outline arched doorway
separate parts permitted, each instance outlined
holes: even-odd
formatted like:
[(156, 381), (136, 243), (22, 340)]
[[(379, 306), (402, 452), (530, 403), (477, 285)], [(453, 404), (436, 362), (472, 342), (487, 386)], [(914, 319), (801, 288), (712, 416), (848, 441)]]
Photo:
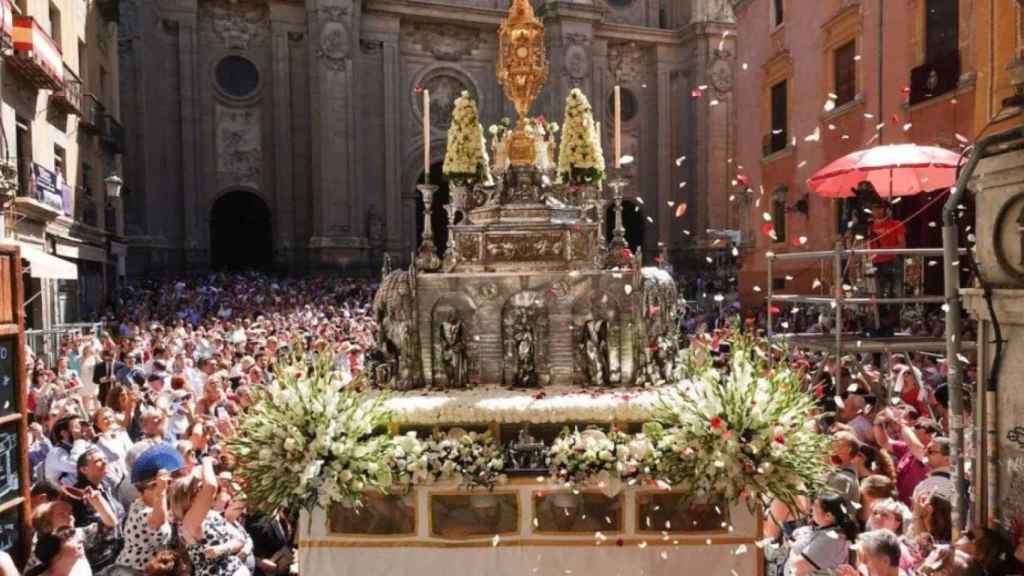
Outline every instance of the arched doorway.
[[(634, 252), (643, 245), (645, 220), (641, 207), (637, 204), (629, 200), (623, 200), (622, 216), (623, 226), (625, 229), (625, 236), (627, 243), (630, 248)], [(606, 231), (606, 240), (610, 242), (613, 237), (615, 222), (615, 212), (614, 203), (607, 208), (605, 217)]]
[(240, 190), (236, 190), (223, 195), (213, 204), (210, 221), (211, 231), (211, 264), (213, 269), (232, 271), (258, 269), (267, 269), (272, 263), (272, 223), (270, 210), (264, 201), (256, 194)]
[[(447, 179), (443, 174), (443, 163), (436, 163), (431, 166), (431, 173), (430, 182), (438, 186), (433, 198), (431, 221), (434, 234), (434, 241), (439, 256), (443, 256), (448, 237), (448, 226), (447, 215), (443, 207), (449, 202), (449, 187)], [(424, 206), (421, 194), (416, 190), (416, 246), (420, 246), (424, 229), (423, 222)], [(416, 184), (423, 183), (423, 174), (421, 173)]]

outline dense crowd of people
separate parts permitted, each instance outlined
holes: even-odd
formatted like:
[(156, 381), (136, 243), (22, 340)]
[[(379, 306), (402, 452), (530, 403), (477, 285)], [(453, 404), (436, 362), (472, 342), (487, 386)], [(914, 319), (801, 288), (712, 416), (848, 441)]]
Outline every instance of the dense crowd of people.
[[(246, 510), (244, 488), (233, 479), (234, 458), (225, 444), (236, 430), (239, 416), (253, 404), (254, 390), (273, 381), (275, 364), (327, 354), (340, 372), (351, 376), (362, 368), (362, 353), (371, 343), (375, 329), (371, 311), (372, 284), (335, 278), (277, 279), (260, 275), (219, 275), (178, 282), (153, 282), (125, 288), (114, 304), (104, 332), (66, 337), (50, 366), (41, 354), (29, 360), (30, 461), (34, 483), (31, 490), (34, 539), (24, 574), (64, 575), (69, 574), (190, 574), (216, 576), (288, 574), (293, 568), (296, 518), (286, 511), (272, 517)], [(16, 573), (6, 558), (2, 574)]]
[[(272, 382), (276, 364), (325, 354), (343, 375), (357, 374), (377, 332), (371, 308), (372, 282), (333, 278), (277, 279), (260, 275), (217, 275), (172, 283), (152, 282), (124, 289), (113, 306), (106, 331), (67, 338), (51, 366), (41, 356), (29, 362), (33, 545), (24, 574), (194, 574), (216, 576), (287, 574), (294, 569), (296, 518), (286, 511), (272, 517), (245, 509), (244, 489), (232, 476), (236, 461), (226, 446), (258, 388)], [(955, 484), (950, 463), (948, 366), (943, 358), (924, 354), (852, 356), (842, 363), (816, 353), (793, 351), (790, 360), (821, 400), (820, 432), (831, 436), (835, 473), (823, 483), (829, 488), (795, 508), (773, 501), (765, 510), (771, 567), (783, 576), (830, 572), (839, 576), (898, 576), (911, 573), (1020, 574), (1024, 551), (1010, 536), (991, 529), (969, 531), (953, 542), (951, 513)], [(686, 334), (709, 331), (717, 354), (727, 355), (732, 329), (764, 327), (764, 317), (729, 327), (713, 312), (686, 315), (679, 326)], [(903, 327), (911, 333), (941, 331), (941, 316), (935, 311), (906, 318)], [(802, 314), (802, 329), (828, 331), (827, 317)], [(2, 575), (19, 573), (5, 556), (0, 561)], [(973, 367), (965, 366), (968, 386), (974, 377)]]

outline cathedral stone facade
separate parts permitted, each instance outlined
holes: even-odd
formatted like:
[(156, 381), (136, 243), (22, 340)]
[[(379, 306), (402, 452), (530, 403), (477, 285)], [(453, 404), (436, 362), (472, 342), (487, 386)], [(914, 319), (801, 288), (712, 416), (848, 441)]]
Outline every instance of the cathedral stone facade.
[[(136, 276), (233, 267), (268, 266), (287, 271), (376, 265), (387, 252), (397, 264), (407, 262), (417, 245), (423, 217), (415, 184), (422, 179), (424, 142), (417, 86), (431, 89), (430, 150), (438, 177), (453, 100), (464, 90), (475, 94), (485, 126), (516, 114), (495, 80), (496, 31), (509, 6), (506, 0), (126, 0), (121, 2), (121, 108), (127, 135), (125, 162), (125, 235), (129, 243), (128, 274)], [(677, 262), (713, 246), (706, 230), (734, 228), (728, 202), (734, 137), (731, 91), (736, 67), (732, 15), (726, 0), (533, 0), (546, 29), (551, 75), (532, 112), (561, 123), (566, 93), (578, 86), (589, 96), (601, 126), (607, 158), (611, 159), (613, 86), (622, 85), (623, 154), (631, 155), (626, 220), (630, 239), (652, 257), (664, 246)], [(684, 201), (689, 209), (679, 218), (674, 208)], [(435, 201), (435, 221), (443, 222), (442, 210)]]

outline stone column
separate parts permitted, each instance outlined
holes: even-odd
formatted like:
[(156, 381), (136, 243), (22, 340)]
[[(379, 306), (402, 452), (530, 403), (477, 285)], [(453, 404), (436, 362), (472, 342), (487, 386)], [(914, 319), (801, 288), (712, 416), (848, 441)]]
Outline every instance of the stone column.
[(354, 63), (352, 59), (358, 47), (359, 4), (350, 0), (317, 0), (309, 3), (308, 19), (310, 34), (310, 100), (312, 127), (312, 172), (315, 222), (314, 235), (310, 242), (311, 256), (319, 266), (352, 264), (365, 260), (368, 244), (362, 233), (360, 205), (357, 198), (353, 141), (353, 86)]
[(666, 245), (671, 241), (671, 226), (674, 216), (673, 209), (668, 208), (667, 202), (673, 198), (672, 170), (674, 161), (672, 100), (671, 85), (671, 65), (659, 59), (656, 65), (657, 109), (658, 124), (657, 129), (657, 150), (656, 154), (657, 170), (657, 183), (655, 204), (656, 208), (648, 210), (656, 220), (657, 230), (657, 241)]
[(273, 122), (273, 144), (275, 183), (275, 209), (274, 218), (275, 244), (274, 265), (285, 268), (294, 261), (293, 250), (296, 240), (294, 221), (297, 199), (294, 193), (293, 176), (292, 93), (291, 61), (289, 34), (293, 32), (287, 25), (275, 20), (273, 23), (272, 38), (273, 102), (272, 112)]
[[(961, 290), (966, 311), (978, 321), (977, 340), (978, 385), (975, 396), (974, 412), (977, 429), (975, 440), (975, 480), (973, 486), (973, 522), (980, 524), (1010, 526), (1024, 517), (1024, 420), (1024, 390), (1019, 385), (1024, 368), (1024, 285), (1024, 151), (1011, 149), (1007, 152), (996, 154), (979, 162), (971, 186), (975, 193), (977, 243), (976, 257), (982, 279), (991, 290), (992, 312), (989, 307), (982, 289)], [(1000, 327), (1003, 351), (998, 375), (993, 373), (997, 347), (995, 328), (996, 321)], [(972, 422), (965, 422), (969, 433)]]
[(383, 39), (382, 57), (384, 70), (384, 100), (385, 116), (384, 120), (385, 164), (387, 168), (384, 176), (385, 188), (384, 215), (386, 228), (385, 249), (395, 256), (401, 256), (403, 231), (402, 218), (402, 200), (401, 143), (401, 70), (399, 64), (399, 39), (397, 32)]
[(201, 166), (200, 156), (201, 142), (199, 135), (201, 116), (199, 108), (199, 89), (197, 77), (197, 64), (198, 52), (195, 14), (194, 9), (190, 17), (182, 16), (177, 20), (179, 39), (178, 47), (181, 114), (181, 177), (184, 200), (184, 248), (186, 269), (202, 268), (209, 263), (209, 230), (202, 227), (210, 218), (202, 201)]

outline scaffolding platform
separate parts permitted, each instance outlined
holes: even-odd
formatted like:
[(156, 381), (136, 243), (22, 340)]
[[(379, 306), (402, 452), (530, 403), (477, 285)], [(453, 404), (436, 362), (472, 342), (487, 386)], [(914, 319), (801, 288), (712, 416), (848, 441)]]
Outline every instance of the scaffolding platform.
[[(944, 258), (943, 248), (846, 249), (839, 242), (833, 251), (814, 251), (779, 254), (769, 253), (767, 258), (768, 290), (766, 299), (768, 311), (767, 333), (769, 338), (780, 339), (792, 347), (824, 352), (840, 361), (845, 354), (876, 353), (883, 354), (904, 352), (943, 353), (947, 350), (944, 338), (909, 336), (869, 337), (859, 333), (840, 332), (846, 312), (854, 308), (868, 306), (936, 304), (959, 306), (959, 299), (949, 302), (942, 296), (923, 294), (908, 296), (898, 295), (879, 298), (876, 294), (856, 295), (854, 290), (847, 290), (844, 281), (844, 264), (848, 259), (884, 255), (897, 257)], [(773, 291), (774, 267), (775, 261), (796, 261), (831, 260), (833, 269), (832, 286), (828, 295), (778, 294)], [(830, 306), (837, 332), (828, 334), (774, 333), (772, 307), (777, 303), (820, 305)], [(962, 350), (974, 350), (977, 344), (973, 342), (961, 342)], [(967, 249), (960, 249), (959, 256), (966, 255)]]
[[(906, 336), (880, 337), (866, 337), (852, 332), (837, 340), (834, 334), (778, 334), (788, 345), (810, 350), (834, 354), (873, 353), (886, 353), (919, 352), (944, 354), (946, 349), (945, 338)], [(972, 351), (976, 349), (976, 342), (962, 342), (961, 350)]]

